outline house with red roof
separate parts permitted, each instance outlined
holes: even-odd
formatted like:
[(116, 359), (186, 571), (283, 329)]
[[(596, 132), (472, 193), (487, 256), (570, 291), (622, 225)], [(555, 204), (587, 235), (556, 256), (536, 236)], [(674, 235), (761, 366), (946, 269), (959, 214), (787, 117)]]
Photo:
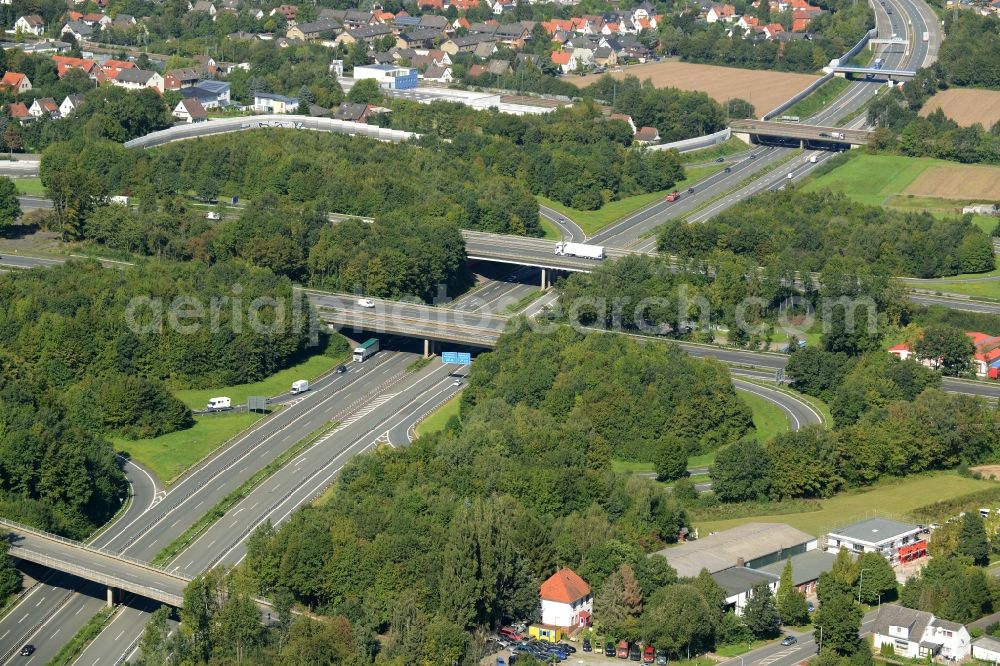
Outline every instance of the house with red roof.
[(778, 35), (785, 32), (785, 31), (782, 25), (778, 23), (771, 23), (763, 27), (762, 31), (766, 38), (770, 40), (776, 39)]
[(25, 74), (11, 71), (6, 71), (0, 81), (0, 87), (8, 89), (17, 94), (21, 94), (28, 91), (32, 88), (30, 81)]
[(54, 55), (50, 58), (56, 64), (58, 77), (61, 78), (71, 69), (77, 69), (81, 70), (90, 77), (94, 77), (99, 69), (98, 64), (94, 60), (64, 56)]
[(593, 596), (590, 586), (577, 574), (569, 568), (562, 568), (541, 584), (540, 597), (543, 624), (556, 627), (569, 628), (590, 626), (593, 610)]
[[(1000, 379), (1000, 336), (992, 336), (988, 334), (979, 332), (965, 332), (973, 343), (975, 350), (973, 360), (973, 366), (977, 376), (988, 376), (993, 379)], [(924, 359), (918, 358), (909, 342), (906, 342), (889, 347), (888, 352), (903, 360), (912, 359), (928, 367), (937, 367), (939, 359)]]
[(13, 102), (8, 105), (8, 112), (11, 118), (21, 121), (24, 121), (33, 119), (26, 105), (22, 102)]

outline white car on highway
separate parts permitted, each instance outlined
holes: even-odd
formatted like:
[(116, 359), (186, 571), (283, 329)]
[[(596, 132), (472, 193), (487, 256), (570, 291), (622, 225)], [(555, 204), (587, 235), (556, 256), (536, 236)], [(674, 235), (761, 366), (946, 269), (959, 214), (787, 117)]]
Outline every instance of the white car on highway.
[(375, 304), (374, 300), (367, 298), (362, 298), (357, 301), (357, 306), (365, 308), (374, 308)]

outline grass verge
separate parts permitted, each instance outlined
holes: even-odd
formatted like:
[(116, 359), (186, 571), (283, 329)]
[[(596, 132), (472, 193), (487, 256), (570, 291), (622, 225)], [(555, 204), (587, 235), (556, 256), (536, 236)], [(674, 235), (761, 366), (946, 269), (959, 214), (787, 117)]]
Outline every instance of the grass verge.
[(778, 639), (767, 640), (759, 639), (749, 643), (725, 644), (717, 646), (713, 653), (719, 656), (729, 658), (735, 657), (772, 643), (776, 642)]
[(931, 281), (911, 285), (914, 289), (927, 290), (944, 295), (951, 294), (957, 294), (989, 300), (1000, 300), (1000, 280), (992, 280), (994, 281), (968, 282)]
[(113, 616), (116, 609), (106, 607), (97, 612), (59, 651), (48, 663), (48, 666), (69, 666), (93, 639), (97, 637)]
[(153, 438), (138, 440), (116, 438), (112, 440), (116, 451), (122, 451), (151, 470), (166, 485), (173, 483), (183, 472), (227, 441), (256, 423), (263, 415), (239, 413), (235, 414), (213, 414), (195, 417), (195, 425), (190, 428)]
[(542, 196), (535, 196), (539, 203), (553, 209), (577, 223), (589, 236), (609, 225), (665, 197), (669, 192), (685, 189), (702, 179), (724, 168), (724, 163), (714, 163), (706, 166), (685, 168), (686, 177), (668, 190), (638, 195), (607, 203), (598, 210), (588, 211), (579, 211)]
[[(705, 513), (700, 520), (696, 512), (694, 519), (699, 531), (704, 533), (726, 529), (748, 522), (782, 522), (817, 536), (846, 523), (869, 517), (876, 511), (883, 517), (898, 516), (902, 518), (930, 503), (951, 500), (997, 486), (996, 482), (964, 478), (952, 471), (923, 474), (901, 479), (891, 479), (869, 488), (851, 490), (825, 500), (805, 500), (777, 503), (773, 505), (758, 505), (756, 511), (750, 511), (749, 515), (726, 519), (709, 519)], [(786, 507), (788, 512), (778, 510)]]
[(19, 194), (31, 196), (44, 196), (45, 189), (41, 182), (40, 178), (36, 177), (28, 178), (14, 178), (12, 179)]
[(415, 432), (418, 437), (442, 431), (452, 416), (459, 417), (461, 395), (456, 395), (444, 403), (433, 412), (421, 421), (415, 428)]
[(686, 164), (706, 162), (717, 158), (748, 151), (751, 147), (741, 140), (736, 138), (730, 138), (725, 142), (709, 147), (681, 154), (681, 161)]
[(517, 313), (526, 308), (533, 302), (543, 295), (546, 291), (539, 289), (527, 294), (516, 302), (508, 305), (506, 309), (508, 313)]
[(429, 365), (433, 357), (420, 357), (408, 365), (406, 369), (407, 372), (416, 372), (424, 368)]
[(808, 118), (814, 115), (827, 106), (831, 101), (842, 93), (851, 83), (845, 78), (833, 77), (808, 96), (785, 111), (780, 115), (798, 116), (802, 118)]
[(760, 396), (743, 389), (737, 389), (740, 398), (749, 405), (752, 411), (752, 415), (755, 432), (754, 437), (759, 443), (764, 444), (778, 434), (789, 430), (791, 425), (789, 419), (778, 406)]
[(157, 554), (151, 562), (155, 565), (162, 566), (171, 560), (194, 541), (202, 532), (223, 516), (230, 508), (250, 494), (257, 485), (279, 469), (310, 445), (323, 434), (336, 426), (335, 422), (322, 426), (284, 452), (270, 463), (253, 475), (236, 489), (232, 491), (195, 523)]
[(539, 223), (541, 228), (544, 232), (542, 238), (549, 240), (555, 240), (557, 241), (562, 239), (562, 234), (555, 224), (543, 216), (539, 216)]
[(336, 338), (331, 340), (326, 352), (315, 354), (295, 365), (277, 372), (262, 381), (219, 388), (178, 390), (173, 394), (193, 410), (203, 410), (209, 399), (216, 396), (229, 396), (234, 405), (245, 404), (249, 395), (271, 397), (288, 391), (293, 381), (300, 379), (314, 380), (349, 358), (350, 352), (347, 340), (335, 333)]

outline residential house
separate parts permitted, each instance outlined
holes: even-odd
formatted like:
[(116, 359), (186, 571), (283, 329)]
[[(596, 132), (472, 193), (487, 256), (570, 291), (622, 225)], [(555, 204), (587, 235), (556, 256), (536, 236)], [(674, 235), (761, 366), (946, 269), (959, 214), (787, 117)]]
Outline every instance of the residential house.
[(172, 116), (179, 121), (187, 123), (202, 122), (208, 120), (208, 114), (204, 108), (197, 99), (189, 98), (183, 98), (172, 111)]
[(33, 119), (26, 105), (22, 102), (13, 102), (8, 105), (8, 112), (11, 118), (23, 122)]
[(488, 75), (501, 76), (511, 72), (511, 67), (510, 62), (505, 60), (491, 60), (486, 63)]
[(28, 110), (30, 115), (36, 118), (40, 118), (47, 115), (54, 118), (59, 118), (59, 105), (51, 98), (40, 98), (33, 101)]
[(371, 12), (355, 9), (337, 10), (323, 9), (318, 13), (318, 18), (330, 18), (336, 20), (346, 29), (352, 30), (380, 23)]
[(896, 656), (909, 659), (933, 658), (939, 656), (955, 661), (962, 660), (971, 654), (971, 638), (966, 626), (937, 618), (931, 613), (903, 607), (896, 604), (882, 604), (879, 608), (872, 631), (873, 637), (873, 651), (878, 652), (883, 645), (891, 645)]
[(70, 70), (77, 69), (82, 71), (89, 77), (96, 78), (101, 68), (95, 60), (56, 55), (51, 57), (57, 68), (57, 75), (61, 78)]
[(431, 29), (435, 29), (443, 33), (449, 30), (450, 25), (447, 17), (439, 15), (425, 14), (419, 18), (418, 26), (422, 28)]
[(190, 67), (172, 69), (164, 73), (163, 77), (165, 90), (177, 90), (190, 87), (197, 83), (201, 77), (201, 73), (198, 69)]
[(82, 21), (68, 21), (63, 27), (60, 33), (61, 36), (71, 35), (78, 42), (91, 39), (94, 34), (94, 27)]
[(458, 11), (466, 11), (470, 9), (478, 8), (480, 5), (480, 0), (453, 0), (450, 4), (451, 6), (455, 6)]
[(375, 107), (371, 105), (360, 103), (352, 103), (344, 102), (338, 106), (334, 113), (334, 118), (340, 120), (359, 123), (366, 123), (370, 114)]
[(204, 12), (209, 14), (210, 16), (215, 17), (217, 13), (217, 9), (214, 4), (208, 0), (197, 0), (193, 5), (189, 5), (190, 10), (196, 12)]
[(660, 136), (657, 129), (653, 127), (645, 126), (638, 129), (635, 133), (633, 139), (635, 143), (642, 145), (652, 145), (660, 142)]
[(628, 125), (634, 135), (636, 133), (637, 129), (633, 119), (629, 114), (617, 113), (613, 113), (608, 116), (608, 120), (616, 120), (624, 122)]
[(440, 49), (452, 56), (461, 53), (473, 53), (478, 45), (482, 43), (487, 43), (491, 45), (495, 45), (495, 40), (491, 35), (475, 34), (470, 34), (465, 36), (455, 36), (441, 44)]
[(292, 5), (280, 5), (279, 7), (272, 9), (269, 15), (272, 16), (279, 14), (284, 17), (288, 25), (294, 25), (297, 14), (297, 7)]
[(927, 555), (927, 541), (921, 536), (924, 530), (920, 526), (882, 518), (871, 518), (831, 531), (827, 536), (827, 550), (838, 551), (841, 547), (855, 553), (878, 552), (894, 565), (913, 560)]
[(1000, 664), (1000, 639), (988, 634), (985, 634), (973, 640), (971, 644), (971, 655), (973, 659), (982, 662), (992, 663), (996, 665)]
[(493, 12), (495, 15), (499, 16), (505, 13), (512, 12), (517, 6), (517, 0), (495, 0), (492, 6)]
[(472, 53), (476, 58), (485, 59), (489, 58), (498, 51), (497, 42), (490, 40), (488, 41), (483, 41), (476, 45)]
[(779, 39), (779, 36), (785, 32), (785, 31), (782, 25), (778, 23), (771, 23), (762, 27), (762, 32), (766, 39), (771, 40)]
[(570, 73), (574, 68), (571, 63), (572, 57), (572, 51), (559, 50), (551, 53), (550, 58), (553, 63), (560, 68), (561, 72), (565, 74)]
[(290, 38), (300, 39), (304, 41), (310, 41), (324, 38), (335, 39), (337, 34), (341, 31), (342, 27), (335, 19), (329, 18), (323, 18), (312, 22), (297, 24), (287, 30), (286, 36)]
[(17, 33), (39, 36), (43, 35), (46, 27), (43, 19), (38, 14), (22, 15), (17, 19), (14, 25), (14, 31)]
[(518, 64), (529, 63), (538, 68), (541, 68), (541, 56), (530, 53), (517, 53), (515, 56), (515, 60)]
[(383, 24), (377, 24), (375, 25), (365, 26), (353, 29), (347, 30), (339, 35), (336, 40), (337, 45), (344, 44), (351, 45), (357, 43), (363, 43), (370, 44), (379, 39), (393, 34), (391, 28)]
[(231, 102), (231, 85), (229, 82), (210, 80), (200, 80), (192, 86), (184, 89), (183, 95), (187, 98), (197, 99), (204, 109), (213, 109), (228, 106)]
[(298, 109), (299, 103), (299, 99), (271, 93), (254, 93), (253, 102), (253, 110), (260, 113), (281, 114), (289, 114), (296, 113)]
[(131, 90), (139, 90), (147, 88), (155, 90), (162, 93), (164, 84), (163, 77), (155, 71), (132, 68), (121, 70), (112, 80), (113, 85)]
[(531, 28), (527, 24), (532, 22), (517, 22), (514, 23), (497, 26), (494, 35), (498, 41), (516, 50), (522, 49), (529, 38), (531, 34)]
[(135, 65), (132, 61), (109, 59), (102, 62), (100, 65), (105, 79), (112, 80), (121, 72), (127, 70), (135, 69)]
[(59, 106), (59, 116), (64, 118), (69, 116), (81, 106), (84, 102), (84, 96), (80, 94), (72, 94), (67, 96)]
[(741, 615), (756, 585), (765, 584), (770, 589), (772, 593), (776, 592), (780, 579), (778, 575), (737, 565), (711, 574), (713, 579), (725, 592), (727, 609), (732, 610), (737, 615)]
[(758, 570), (778, 576), (782, 574), (787, 561), (791, 560), (792, 568), (792, 584), (801, 592), (807, 596), (812, 597), (816, 596), (818, 579), (821, 573), (831, 571), (837, 556), (833, 553), (817, 549), (790, 556), (788, 560), (778, 561), (758, 568)]
[(137, 21), (134, 16), (126, 14), (118, 14), (113, 20), (108, 17), (107, 18), (108, 23), (101, 22), (105, 27), (109, 26), (116, 29), (126, 29), (137, 25)]
[(541, 615), (542, 624), (553, 627), (572, 628), (590, 625), (593, 608), (593, 596), (590, 586), (577, 574), (569, 568), (562, 568), (543, 582), (540, 587)]
[[(972, 361), (974, 370), (977, 375), (983, 377), (987, 376), (993, 379), (1000, 378), (1000, 336), (993, 336), (980, 332), (965, 332), (973, 343), (974, 353)], [(890, 347), (887, 351), (903, 360), (912, 359), (928, 367), (937, 367), (940, 363), (938, 359), (921, 359), (913, 352), (911, 344), (907, 342)]]
[[(220, 64), (216, 62), (213, 58), (207, 55), (196, 55), (191, 58), (196, 61), (202, 69), (210, 75), (216, 75), (220, 70)], [(244, 68), (249, 70), (249, 67)]]
[(617, 53), (609, 47), (599, 47), (593, 51), (594, 64), (603, 67), (612, 67), (617, 65)]
[(481, 64), (475, 64), (470, 66), (468, 70), (468, 76), (474, 79), (487, 73), (487, 69), (485, 65)]
[(425, 71), (422, 77), (424, 81), (445, 84), (450, 84), (453, 80), (452, 68), (449, 66), (444, 66), (432, 65)]
[(441, 38), (443, 34), (441, 30), (434, 28), (418, 28), (420, 27), (400, 32), (396, 40), (396, 46), (399, 48), (429, 48), (433, 46), (435, 40)]
[(14, 94), (22, 94), (31, 90), (32, 86), (30, 80), (25, 74), (12, 71), (6, 71), (0, 81), (0, 87), (11, 90)]
[(424, 11), (444, 11), (444, 0), (417, 0), (417, 8)]
[(737, 17), (735, 6), (730, 4), (722, 4), (718, 5), (713, 5), (706, 14), (705, 19), (706, 23), (714, 23), (720, 21), (731, 22), (736, 21)]

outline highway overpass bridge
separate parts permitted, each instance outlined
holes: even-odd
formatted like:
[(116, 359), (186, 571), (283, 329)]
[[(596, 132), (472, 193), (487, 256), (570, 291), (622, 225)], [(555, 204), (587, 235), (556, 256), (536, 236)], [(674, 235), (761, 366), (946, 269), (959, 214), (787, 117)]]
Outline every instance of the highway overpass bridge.
[[(469, 259), (534, 267), (543, 269), (542, 281), (544, 286), (551, 282), (545, 274), (545, 269), (573, 272), (591, 272), (601, 261), (571, 256), (559, 255), (555, 253), (556, 242), (542, 239), (463, 230), (462, 234), (466, 244), (466, 253)], [(624, 249), (605, 246), (606, 258), (620, 258), (637, 252)], [(642, 254), (656, 254), (651, 252), (638, 252)]]
[(10, 544), (9, 553), (11, 557), (30, 562), (107, 586), (109, 606), (114, 603), (114, 590), (121, 590), (174, 607), (181, 607), (183, 603), (183, 590), (191, 579), (134, 559), (19, 524), (8, 520), (0, 519), (0, 527)]
[(733, 133), (744, 136), (746, 140), (756, 143), (765, 142), (774, 139), (780, 139), (789, 142), (797, 142), (804, 148), (841, 150), (847, 147), (867, 145), (871, 133), (869, 130), (819, 126), (785, 122), (779, 122), (748, 119), (730, 121), (729, 126)]
[[(916, 72), (908, 70), (844, 66), (836, 66), (831, 69), (836, 76), (844, 78), (884, 79), (893, 82), (904, 81), (908, 81), (916, 76)], [(889, 43), (898, 43), (894, 40), (883, 40)]]

